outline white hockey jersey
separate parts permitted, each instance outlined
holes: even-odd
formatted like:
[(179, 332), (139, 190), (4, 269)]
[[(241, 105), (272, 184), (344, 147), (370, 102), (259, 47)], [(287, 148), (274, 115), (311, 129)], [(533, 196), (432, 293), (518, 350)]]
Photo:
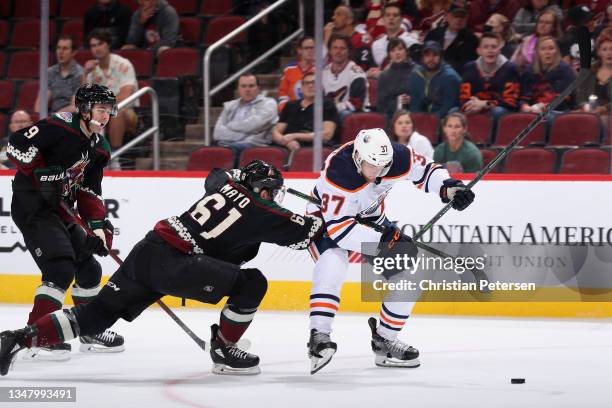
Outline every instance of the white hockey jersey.
[(393, 162), (388, 174), (381, 179), (380, 183), (369, 183), (359, 174), (352, 157), (354, 147), (352, 141), (330, 153), (312, 194), (321, 201), (321, 205), (309, 204), (306, 213), (320, 213), (326, 223), (327, 233), (333, 242), (341, 248), (361, 253), (361, 243), (366, 242), (379, 242), (382, 234), (356, 221), (356, 217), (368, 219), (380, 224), (385, 220), (385, 198), (395, 183), (401, 180), (409, 180), (419, 189), (438, 195), (444, 181), (450, 177), (447, 171), (440, 165), (414, 152), (412, 148), (393, 142)]
[(339, 112), (345, 110), (356, 111), (360, 110), (369, 105), (368, 90), (368, 85), (366, 73), (353, 61), (349, 61), (345, 67), (341, 72), (337, 73), (332, 72), (332, 64), (328, 64), (324, 69), (322, 75), (322, 80), (325, 96), (334, 101)]

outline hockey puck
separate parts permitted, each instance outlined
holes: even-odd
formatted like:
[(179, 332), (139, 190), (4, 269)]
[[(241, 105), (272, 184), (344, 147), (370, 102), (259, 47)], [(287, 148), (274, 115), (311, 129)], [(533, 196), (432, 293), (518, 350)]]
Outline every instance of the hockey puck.
[(525, 379), (523, 378), (512, 378), (511, 380), (511, 384), (523, 384), (525, 383)]

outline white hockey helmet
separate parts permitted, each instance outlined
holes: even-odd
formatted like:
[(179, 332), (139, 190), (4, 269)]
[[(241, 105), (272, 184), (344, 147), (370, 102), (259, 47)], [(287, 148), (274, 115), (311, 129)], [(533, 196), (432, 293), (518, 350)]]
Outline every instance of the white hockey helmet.
[(392, 164), (393, 158), (393, 150), (391, 142), (385, 131), (379, 128), (364, 129), (359, 132), (354, 142), (353, 159), (359, 173), (362, 173), (362, 163), (364, 161), (374, 166), (383, 168), (378, 175), (379, 178), (387, 174)]

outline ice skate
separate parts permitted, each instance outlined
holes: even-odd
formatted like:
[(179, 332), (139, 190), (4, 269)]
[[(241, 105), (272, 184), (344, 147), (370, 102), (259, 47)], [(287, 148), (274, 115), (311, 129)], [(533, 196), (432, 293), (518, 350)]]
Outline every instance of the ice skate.
[(377, 333), (377, 323), (376, 319), (372, 317), (368, 321), (372, 334), (371, 346), (375, 356), (375, 365), (383, 367), (392, 367), (415, 368), (420, 366), (418, 350), (404, 343), (398, 339), (393, 340), (385, 339)]
[(23, 360), (52, 361), (68, 361), (70, 358), (70, 353), (72, 349), (71, 345), (68, 343), (59, 343), (59, 344), (41, 347), (37, 347), (27, 348), (22, 355)]
[(81, 336), (80, 339), (81, 344), (79, 350), (85, 353), (115, 353), (125, 351), (124, 342), (124, 338), (120, 335), (112, 331), (107, 329), (103, 333), (92, 336)]
[(329, 334), (320, 332), (315, 329), (311, 329), (310, 338), (308, 344), (308, 355), (311, 360), (311, 374), (315, 374), (330, 362), (337, 349), (337, 344), (331, 341)]
[(210, 354), (213, 361), (213, 367), (212, 372), (216, 374), (229, 375), (253, 375), (261, 373), (259, 366), (259, 357), (242, 350), (235, 344), (226, 344), (218, 337), (219, 326), (215, 324), (211, 326), (211, 339)]
[(0, 334), (0, 376), (6, 376), (16, 357), (18, 352), (25, 348), (26, 344), (26, 339), (29, 333), (32, 329), (28, 327), (24, 329), (12, 331), (5, 331)]

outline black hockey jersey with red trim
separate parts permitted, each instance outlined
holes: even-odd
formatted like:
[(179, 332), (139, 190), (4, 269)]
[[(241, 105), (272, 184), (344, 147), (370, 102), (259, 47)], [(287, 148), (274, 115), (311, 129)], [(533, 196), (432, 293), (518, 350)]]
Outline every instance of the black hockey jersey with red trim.
[(479, 68), (476, 61), (471, 61), (464, 66), (463, 70), (460, 94), (460, 101), (461, 105), (465, 104), (473, 95), (482, 100), (489, 101), (493, 107), (500, 106), (510, 110), (516, 110), (518, 107), (518, 101), (520, 90), (520, 80), (519, 71), (516, 65), (509, 61), (505, 62), (492, 76), (485, 76)]
[[(82, 132), (78, 115), (67, 112), (61, 112), (12, 134), (7, 147), (7, 156), (16, 166), (18, 170), (13, 185), (13, 191), (32, 191), (38, 188), (33, 173), (35, 169), (55, 166), (59, 166), (64, 172), (62, 196), (71, 208), (76, 202), (81, 217), (87, 222), (102, 220), (106, 217), (106, 210), (101, 196), (102, 192), (101, 184), (103, 176), (103, 170), (110, 158), (110, 145), (104, 136), (94, 133), (90, 138)], [(63, 219), (68, 223), (70, 218), (60, 210)]]
[(206, 193), (202, 198), (181, 215), (168, 218), (157, 223), (154, 230), (171, 245), (185, 253), (202, 254), (236, 264), (244, 263), (255, 257), (262, 242), (272, 243), (294, 249), (306, 249), (310, 242), (323, 232), (323, 222), (321, 218), (310, 216), (301, 216), (281, 207), (272, 201), (266, 201), (231, 178), (224, 170), (216, 169), (209, 174), (206, 183)]

